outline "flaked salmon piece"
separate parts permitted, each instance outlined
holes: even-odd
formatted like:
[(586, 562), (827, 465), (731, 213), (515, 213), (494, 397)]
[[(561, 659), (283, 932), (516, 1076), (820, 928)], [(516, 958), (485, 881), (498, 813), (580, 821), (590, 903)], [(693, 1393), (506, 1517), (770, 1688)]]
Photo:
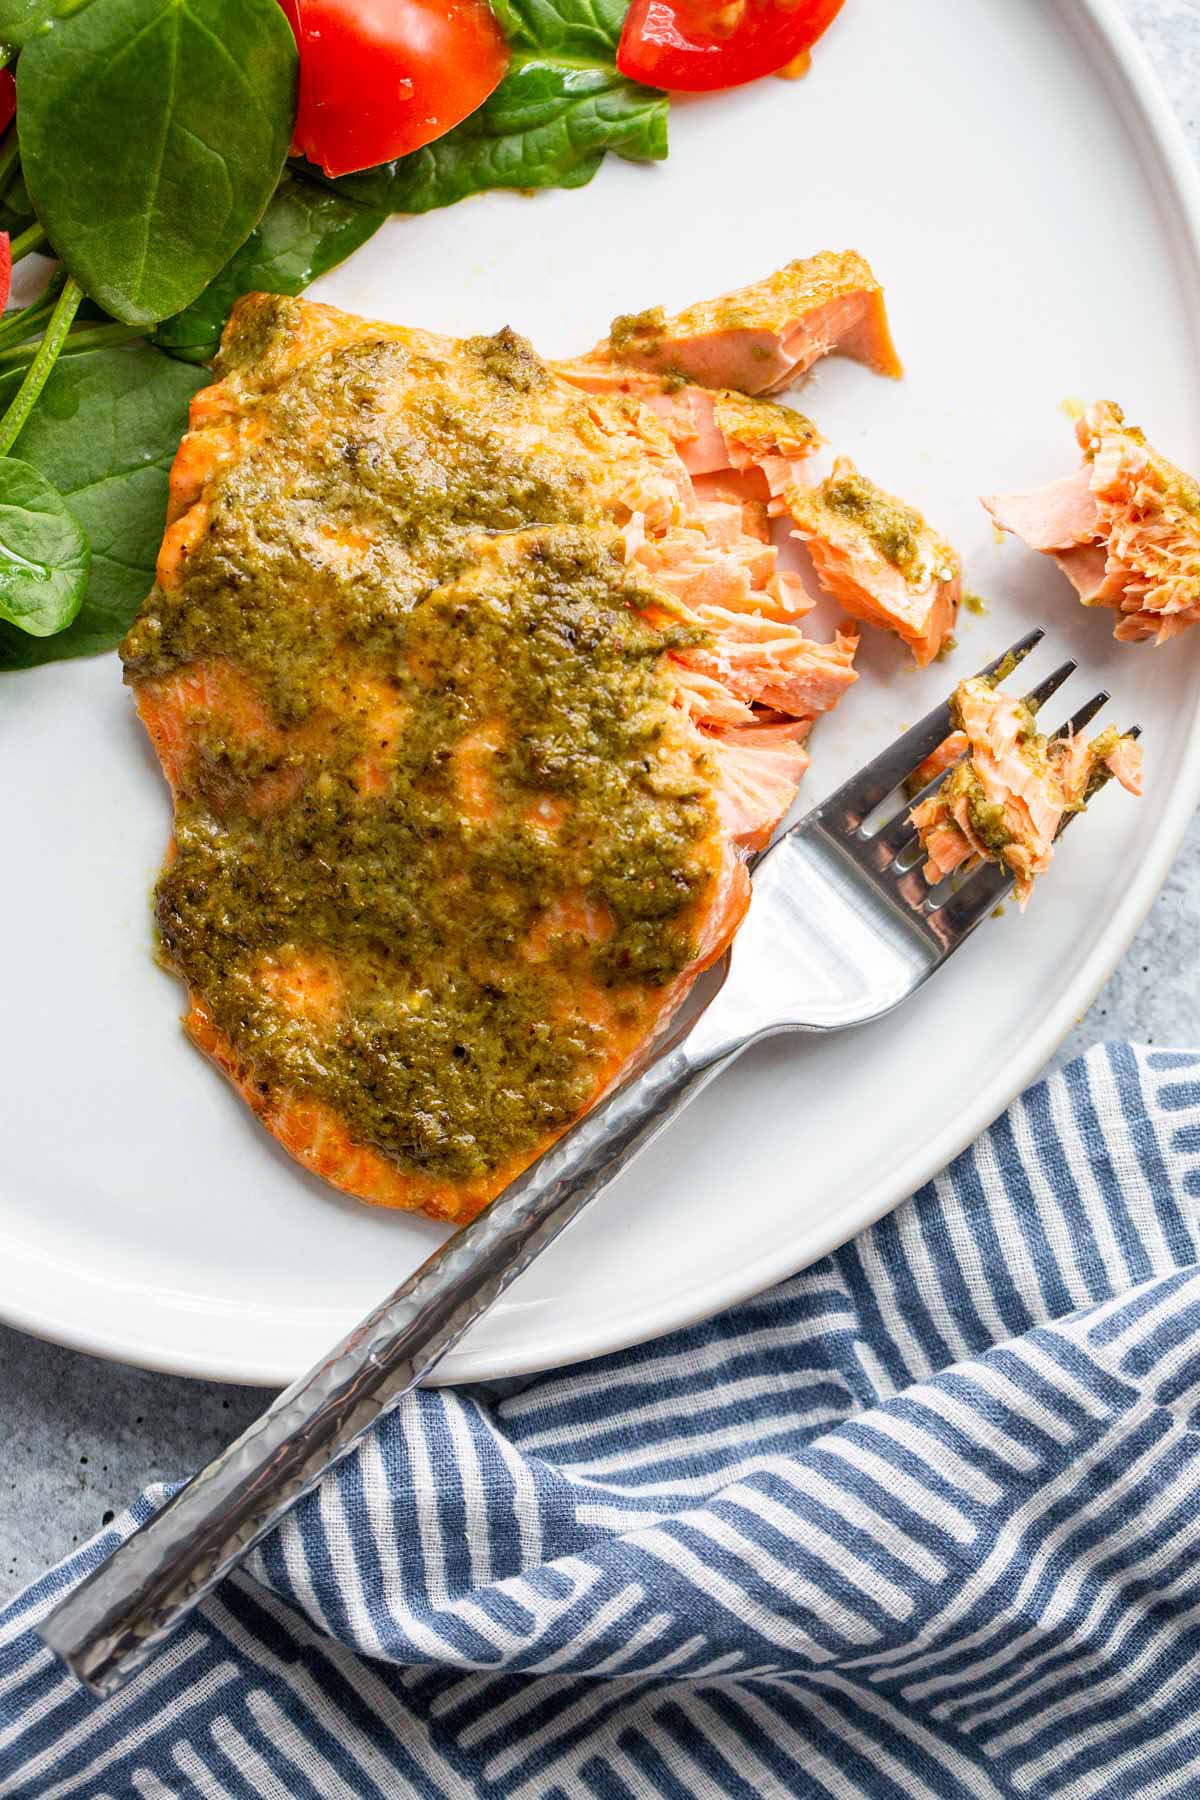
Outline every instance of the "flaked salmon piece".
[(739, 508), (743, 534), (765, 544), (772, 542), (771, 523), (764, 480), (759, 471), (742, 472), (728, 469), (692, 478), (693, 493), (699, 506), (718, 504)]
[(1124, 575), (1119, 571), (1110, 571), (1107, 552), (1102, 544), (1088, 544), (1052, 552), (1053, 559), (1075, 588), (1082, 603), (1087, 606), (1108, 605), (1119, 606), (1124, 593)]
[(803, 741), (809, 728), (809, 721), (785, 721), (709, 734), (709, 751), (719, 770), (718, 804), (725, 829), (739, 846), (749, 851), (764, 848), (792, 805), (800, 782), (811, 760)]
[(1129, 793), (1139, 796), (1142, 792), (1143, 758), (1140, 744), (1130, 736), (1122, 734), (1116, 737), (1110, 747), (1106, 746), (1103, 758), (1105, 768)]
[(983, 497), (982, 503), (1000, 529), (1021, 538), (1030, 548), (1045, 552), (1067, 551), (1077, 546), (1098, 543), (1102, 534), (1102, 517), (1099, 505), (1092, 491), (1090, 467), (1086, 464), (1073, 474), (1038, 489), (1006, 496)]
[(729, 464), (698, 488), (661, 420), (633, 395), (581, 392), (510, 333), (466, 342), (375, 324), (300, 301), (252, 295), (233, 309), (213, 386), (198, 396), (180, 454), (158, 582), (123, 647), (126, 673), (175, 797), (175, 839), (157, 893), (163, 950), (188, 987), (187, 1029), (289, 1152), (324, 1179), (371, 1202), (467, 1220), (644, 1055), (701, 970), (723, 953), (750, 900), (745, 851), (765, 841), (796, 795), (810, 722), (853, 682), (853, 638), (815, 645), (793, 623), (808, 596), (775, 565), (756, 454), (805, 448), (810, 433), (797, 414), (729, 427)]
[(646, 404), (661, 421), (692, 477), (734, 470), (744, 473), (762, 470), (768, 491), (775, 492), (784, 477), (820, 448), (825, 441), (812, 421), (796, 410), (769, 400), (750, 397), (732, 390), (711, 390), (693, 385), (664, 389), (655, 376), (638, 376)]
[(791, 623), (749, 612), (733, 613), (719, 607), (701, 606), (696, 613), (697, 622), (711, 629), (712, 647), (675, 652), (675, 657), (684, 667), (712, 677), (739, 699), (807, 720), (832, 710), (858, 678), (853, 666), (859, 640), (856, 634), (839, 632), (831, 643), (812, 639)]
[(598, 369), (584, 361), (556, 365), (559, 373), (584, 391), (621, 394), (636, 400), (659, 420), (692, 478), (733, 470), (748, 474), (760, 470), (765, 480), (755, 489), (756, 495), (781, 491), (785, 479), (795, 477), (797, 466), (821, 447), (824, 440), (813, 422), (793, 408), (728, 389), (713, 390), (692, 383), (674, 384), (646, 371)]
[(693, 490), (698, 500), (717, 500), (742, 506), (745, 531), (765, 542), (770, 540), (770, 516), (768, 508), (769, 491), (760, 470), (739, 471), (729, 468), (691, 477)]
[(1058, 832), (1068, 814), (1082, 810), (1098, 785), (1111, 774), (1133, 794), (1141, 793), (1141, 753), (1136, 741), (1111, 729), (1090, 740), (1081, 735), (1050, 739), (1038, 732), (1032, 712), (1021, 700), (998, 689), (987, 678), (973, 677), (960, 684), (953, 699), (961, 730), (956, 737), (966, 750), (935, 794), (914, 808), (911, 815), (927, 857), (924, 876), (931, 885), (967, 864), (989, 859), (1011, 871), (1022, 910), (1029, 900), (1034, 880), (1049, 868)]
[(812, 610), (817, 605), (817, 598), (809, 592), (800, 574), (790, 570), (776, 570), (765, 586), (775, 605), (775, 616), (791, 619), (798, 619)]
[(1120, 614), (1113, 633), (1119, 641), (1168, 640), (1200, 619), (1200, 485), (1147, 444), (1144, 433), (1126, 423), (1123, 412), (1114, 402), (1102, 401), (1087, 409), (1075, 427), (1084, 462), (1074, 475), (1030, 493), (983, 499), (997, 524), (1033, 548), (1053, 555), (1086, 606), (1109, 606)]
[[(639, 567), (694, 621), (701, 607), (755, 614), (792, 623), (816, 604), (798, 574), (777, 567), (777, 552), (771, 538), (767, 501), (782, 489), (821, 441), (812, 423), (790, 409), (733, 393), (712, 393), (692, 386), (665, 396), (659, 379), (634, 371), (618, 388), (600, 388), (592, 397), (596, 420), (610, 430), (613, 419), (650, 451), (670, 502), (667, 506), (646, 505), (635, 484), (627, 484), (619, 496), (620, 506), (631, 514), (620, 527), (626, 561)], [(577, 380), (575, 366), (557, 365), (557, 374), (592, 395), (591, 383)], [(695, 454), (698, 443), (716, 446), (703, 455)]]
[(696, 669), (680, 666), (675, 671), (677, 703), (698, 723), (719, 728), (753, 727), (757, 716), (752, 707), (739, 699), (719, 680)]
[(729, 466), (742, 471), (779, 461), (789, 465), (809, 457), (823, 445), (825, 440), (813, 422), (794, 408), (727, 389), (716, 392), (713, 401), (713, 417), (726, 449)]
[(631, 564), (647, 571), (661, 589), (675, 597), (686, 608), (695, 609), (705, 605), (769, 612), (782, 610), (781, 590), (774, 588), (776, 554), (773, 547), (745, 534), (739, 508), (708, 505), (698, 508), (694, 524), (656, 538), (643, 537), (628, 557)]
[[(621, 530), (627, 563), (650, 576), (660, 592), (673, 598), (679, 616), (694, 619), (699, 608), (712, 607), (749, 612), (784, 621), (797, 621), (817, 603), (798, 574), (778, 568), (776, 547), (760, 533), (759, 511), (738, 501), (713, 498), (707, 493), (696, 495), (689, 515), (673, 526), (651, 534), (642, 515), (637, 515)], [(718, 628), (711, 618), (706, 629)]]
[[(691, 478), (693, 496), (702, 509), (715, 501), (734, 508), (741, 534), (770, 544), (769, 503), (784, 493), (789, 483), (803, 480), (803, 465), (825, 442), (814, 424), (796, 410), (729, 390), (714, 391), (691, 384), (675, 385), (645, 371), (623, 370), (618, 382), (596, 381), (595, 372), (580, 364), (557, 364), (559, 374), (586, 391), (617, 392), (653, 416), (662, 427)], [(798, 578), (788, 572), (776, 578), (785, 612), (807, 611), (812, 603)], [(645, 543), (644, 518), (640, 511), (625, 531), (631, 555)], [(705, 512), (705, 533), (711, 545), (720, 514)]]
[(886, 375), (898, 377), (902, 371), (891, 337), (882, 290), (865, 260), (855, 252), (828, 252), (792, 262), (764, 280), (668, 316), (660, 306), (615, 320), (609, 336), (581, 361), (596, 370), (634, 368), (711, 388), (732, 389), (747, 395), (768, 395), (787, 389), (821, 358), (834, 352), (849, 356)]
[(953, 632), (961, 596), (961, 569), (957, 553), (931, 529), (920, 513), (863, 477), (848, 458), (840, 458), (828, 480), (815, 487), (789, 484), (781, 504), (795, 524), (795, 535), (807, 546), (819, 581), (853, 616), (895, 632), (910, 647), (918, 667), (925, 667), (939, 654)]
[(759, 749), (804, 744), (809, 737), (815, 721), (807, 718), (795, 718), (768, 710), (759, 710), (748, 723), (724, 728), (715, 734), (723, 743), (741, 745)]
[(965, 754), (970, 746), (965, 732), (957, 730), (950, 733), (936, 749), (919, 765), (909, 780), (906, 791), (914, 796), (947, 770)]

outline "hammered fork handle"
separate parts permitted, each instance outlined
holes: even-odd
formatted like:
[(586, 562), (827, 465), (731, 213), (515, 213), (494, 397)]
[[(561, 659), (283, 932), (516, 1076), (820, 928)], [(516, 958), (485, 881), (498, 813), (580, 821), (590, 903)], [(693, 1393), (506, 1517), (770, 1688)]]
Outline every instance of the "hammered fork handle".
[(743, 1047), (706, 1022), (703, 1033), (686, 1033), (579, 1122), (477, 1218), (453, 1236), (349, 1334), (326, 1358), (282, 1393), (270, 1408), (62, 1601), (39, 1627), (40, 1636), (97, 1695), (113, 1693), (157, 1648), (378, 1420), (410, 1392), (551, 1242)]

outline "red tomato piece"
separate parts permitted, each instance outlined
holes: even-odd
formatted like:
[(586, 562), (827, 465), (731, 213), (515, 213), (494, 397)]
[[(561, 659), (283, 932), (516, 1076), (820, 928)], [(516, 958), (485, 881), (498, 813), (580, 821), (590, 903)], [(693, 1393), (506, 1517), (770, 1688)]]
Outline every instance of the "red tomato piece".
[(10, 235), (6, 232), (0, 232), (0, 313), (6, 308), (10, 297), (13, 270)]
[(616, 66), (628, 77), (653, 86), (676, 91), (707, 91), (739, 85), (778, 71), (806, 52), (828, 28), (842, 7), (843, 0), (679, 0), (632, 0), (618, 49)]
[(0, 134), (6, 131), (14, 118), (16, 110), (16, 86), (13, 71), (6, 67), (0, 71)]
[(436, 139), (477, 109), (500, 82), (508, 62), (508, 48), (493, 13), (483, 0), (280, 0), (297, 40), (300, 54), (299, 102), (292, 150), (318, 164), (329, 177), (345, 174), (392, 160)]

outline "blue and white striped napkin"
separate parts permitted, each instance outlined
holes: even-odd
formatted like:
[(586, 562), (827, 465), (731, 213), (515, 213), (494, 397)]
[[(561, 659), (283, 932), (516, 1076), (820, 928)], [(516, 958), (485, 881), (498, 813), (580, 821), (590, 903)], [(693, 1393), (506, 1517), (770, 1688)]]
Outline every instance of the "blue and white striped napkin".
[(1200, 1056), (1107, 1046), (1033, 1089), (944, 1175), (872, 1231), (781, 1287), (701, 1327), (597, 1363), (529, 1380), (516, 1391), (419, 1393), (341, 1467), (157, 1661), (111, 1701), (90, 1700), (32, 1633), (55, 1599), (162, 1499), (154, 1493), (0, 1614), (0, 1793), (22, 1800), (209, 1797), (665, 1797), (862, 1796), (877, 1800), (979, 1796), (1197, 1800), (1200, 1773)]

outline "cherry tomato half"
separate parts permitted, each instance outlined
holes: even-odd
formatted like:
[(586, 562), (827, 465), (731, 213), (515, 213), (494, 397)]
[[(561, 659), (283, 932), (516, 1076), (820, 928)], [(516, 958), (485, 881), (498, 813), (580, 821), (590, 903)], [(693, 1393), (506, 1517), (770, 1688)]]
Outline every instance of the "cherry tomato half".
[(496, 18), (483, 0), (280, 0), (297, 40), (300, 54), (299, 100), (293, 147), (334, 177), (389, 161), (436, 139), (478, 108), (501, 81), (509, 55)]
[(840, 10), (844, 0), (632, 0), (618, 49), (617, 66), (626, 76), (649, 85), (676, 91), (707, 91), (740, 85), (782, 69), (816, 43)]

